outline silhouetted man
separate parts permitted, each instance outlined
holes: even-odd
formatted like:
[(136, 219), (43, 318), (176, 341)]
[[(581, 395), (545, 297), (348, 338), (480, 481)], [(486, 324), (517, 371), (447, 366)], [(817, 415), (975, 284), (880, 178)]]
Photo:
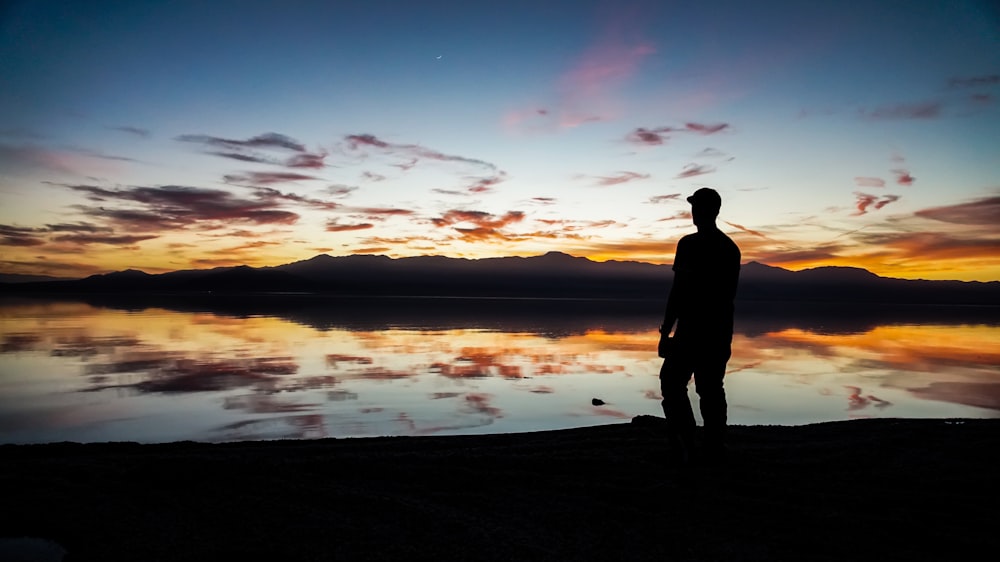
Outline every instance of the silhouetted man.
[(668, 424), (672, 445), (683, 462), (687, 460), (693, 448), (695, 421), (686, 387), (693, 373), (704, 423), (704, 447), (708, 456), (721, 455), (724, 451), (724, 437), (727, 420), (727, 406), (723, 382), (727, 362), (730, 358), (733, 329), (734, 300), (739, 276), (741, 253), (736, 244), (718, 229), (715, 222), (721, 207), (721, 198), (715, 190), (706, 187), (699, 189), (687, 199), (692, 206), (692, 218), (698, 232), (683, 237), (678, 243), (673, 267), (674, 279), (668, 298), (661, 334), (659, 353), (664, 360), (660, 373), (662, 405)]

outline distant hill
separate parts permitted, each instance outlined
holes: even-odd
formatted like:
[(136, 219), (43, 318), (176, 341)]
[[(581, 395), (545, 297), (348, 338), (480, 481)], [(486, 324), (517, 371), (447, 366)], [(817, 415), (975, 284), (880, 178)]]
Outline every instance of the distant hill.
[[(6, 294), (27, 293), (278, 293), (299, 292), (367, 296), (433, 296), (644, 299), (666, 299), (673, 276), (671, 266), (627, 261), (597, 262), (552, 251), (542, 256), (493, 258), (474, 260), (433, 256), (392, 259), (384, 256), (364, 255), (333, 257), (323, 254), (305, 260), (274, 267), (255, 268), (247, 266), (181, 271), (152, 275), (134, 269), (75, 280), (5, 283), (0, 288)], [(907, 280), (880, 277), (862, 268), (822, 267), (797, 272), (753, 262), (742, 265), (738, 301), (784, 301), (1000, 305), (1000, 282), (978, 282)]]
[(54, 281), (60, 281), (71, 280), (74, 278), (65, 278), (49, 276), (39, 275), (9, 274), (0, 273), (0, 283), (30, 283)]

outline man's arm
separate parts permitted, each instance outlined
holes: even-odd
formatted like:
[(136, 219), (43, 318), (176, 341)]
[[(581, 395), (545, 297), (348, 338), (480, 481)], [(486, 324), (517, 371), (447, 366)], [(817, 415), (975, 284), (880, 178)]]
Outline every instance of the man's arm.
[(674, 279), (668, 297), (665, 309), (663, 322), (660, 327), (660, 334), (668, 335), (672, 331), (678, 317), (678, 305), (683, 293), (682, 285), (686, 276), (682, 270), (674, 273)]
[(664, 336), (669, 335), (678, 319), (679, 305), (684, 292), (683, 285), (686, 279), (685, 270), (687, 266), (684, 239), (678, 242), (675, 252), (674, 263), (672, 267), (674, 273), (674, 277), (668, 297), (663, 320), (659, 330)]

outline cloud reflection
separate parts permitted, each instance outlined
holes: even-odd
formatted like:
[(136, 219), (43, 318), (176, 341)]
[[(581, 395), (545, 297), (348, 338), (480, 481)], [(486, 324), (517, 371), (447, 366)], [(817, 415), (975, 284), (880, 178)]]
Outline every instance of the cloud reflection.
[[(118, 311), (67, 303), (48, 307), (2, 308), (9, 319), (0, 329), (0, 368), (11, 381), (10, 391), (26, 393), (20, 408), (38, 408), (38, 420), (17, 427), (53, 427), (51, 401), (64, 400), (63, 409), (81, 408), (81, 395), (69, 402), (66, 389), (85, 392), (89, 416), (117, 419), (140, 403), (131, 401), (143, 396), (143, 405), (195, 424), (199, 415), (217, 421), (199, 434), (208, 439), (304, 438), (317, 436), (456, 433), (495, 424), (497, 432), (523, 425), (524, 416), (547, 420), (626, 418), (642, 413), (659, 414), (655, 322), (636, 317), (619, 324), (574, 319), (575, 331), (560, 328), (560, 318), (539, 317), (526, 329), (447, 327), (394, 327), (388, 319), (373, 323), (368, 316), (354, 325), (340, 317), (322, 330), (270, 316), (177, 312), (161, 309)], [(906, 415), (908, 402), (928, 400), (950, 405), (1000, 410), (999, 352), (994, 350), (999, 327), (984, 325), (939, 325), (817, 322), (769, 317), (740, 319), (727, 374), (734, 385), (734, 408), (744, 411), (768, 412), (755, 398), (795, 384), (847, 415)], [(28, 359), (39, 362), (42, 375), (21, 372)], [(50, 395), (29, 395), (50, 380)], [(594, 395), (609, 402), (600, 407), (585, 406)], [(0, 414), (13, 407), (0, 396)]]

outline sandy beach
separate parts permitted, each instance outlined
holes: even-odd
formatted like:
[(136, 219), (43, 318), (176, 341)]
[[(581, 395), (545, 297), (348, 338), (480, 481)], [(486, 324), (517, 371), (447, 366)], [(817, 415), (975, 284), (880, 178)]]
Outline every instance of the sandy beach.
[(593, 559), (666, 560), (921, 560), (964, 559), (1000, 548), (994, 525), (1000, 481), (996, 477), (1000, 420), (859, 420), (800, 426), (739, 426), (731, 428), (729, 459), (723, 464), (677, 466), (668, 461), (659, 418), (642, 417), (626, 423), (548, 432), (478, 436), (369, 438), (337, 440), (158, 444), (56, 444), (0, 447), (0, 473), (6, 509), (0, 510), (0, 537), (47, 537), (65, 548), (68, 560), (249, 560), (446, 559), (463, 560)]

